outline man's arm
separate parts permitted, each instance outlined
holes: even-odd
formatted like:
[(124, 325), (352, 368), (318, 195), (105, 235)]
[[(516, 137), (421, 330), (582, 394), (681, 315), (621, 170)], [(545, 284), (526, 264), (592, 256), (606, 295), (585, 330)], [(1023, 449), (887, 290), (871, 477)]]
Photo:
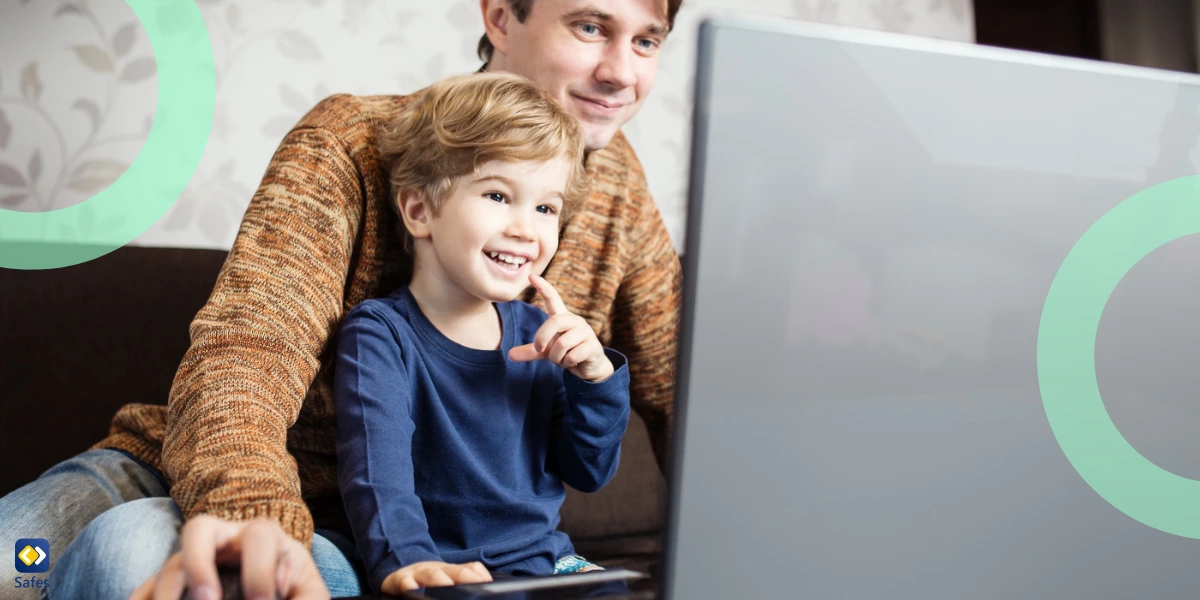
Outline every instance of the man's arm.
[(630, 150), (629, 200), (637, 209), (637, 217), (632, 221), (626, 248), (628, 266), (617, 293), (612, 314), (612, 347), (628, 356), (631, 406), (645, 421), (660, 469), (666, 474), (674, 414), (674, 393), (682, 287), (682, 272), (679, 259), (656, 205), (650, 195), (639, 163)]
[(281, 524), (288, 534), (307, 545), (311, 542), (314, 522), (302, 498), (297, 467), (286, 447), (287, 432), (297, 418), (302, 403), (319, 367), (319, 359), (342, 315), (343, 291), (360, 218), (361, 188), (358, 169), (335, 136), (319, 128), (296, 127), (283, 139), (242, 221), (237, 239), (221, 270), (210, 298), (190, 325), (191, 344), (175, 377), (168, 403), (168, 418), (163, 450), (163, 467), (172, 484), (171, 495), (187, 519), (202, 513), (238, 522), (264, 516)]

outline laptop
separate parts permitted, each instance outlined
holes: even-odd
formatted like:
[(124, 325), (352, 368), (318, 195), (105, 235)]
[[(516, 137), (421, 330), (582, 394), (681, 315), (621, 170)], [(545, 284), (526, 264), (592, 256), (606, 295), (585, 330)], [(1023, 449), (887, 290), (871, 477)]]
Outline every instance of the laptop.
[[(1200, 76), (823, 25), (761, 18), (723, 17), (704, 22), (699, 37), (675, 447), (664, 562), (655, 591), (662, 598), (1186, 598), (1200, 590), (1200, 501), (1192, 503), (1200, 482), (1200, 239), (1185, 235), (1200, 230), (1200, 188), (1192, 182), (1200, 156)], [(615, 597), (607, 590), (539, 587), (532, 588), (424, 590), (423, 598), (544, 598)]]

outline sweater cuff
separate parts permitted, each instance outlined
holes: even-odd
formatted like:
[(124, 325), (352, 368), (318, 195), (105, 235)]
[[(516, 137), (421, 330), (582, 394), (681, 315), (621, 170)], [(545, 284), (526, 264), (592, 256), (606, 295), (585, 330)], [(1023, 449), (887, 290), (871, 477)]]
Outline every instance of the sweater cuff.
[(204, 514), (230, 521), (241, 522), (264, 518), (277, 522), (289, 536), (299, 541), (310, 550), (314, 531), (314, 523), (310, 512), (305, 502), (298, 500), (283, 500), (228, 507), (210, 506), (187, 515), (188, 519)]
[(568, 402), (568, 407), (564, 422), (581, 433), (587, 433), (592, 437), (602, 437), (610, 433), (613, 428), (621, 427), (623, 432), (627, 423), (630, 406), (629, 384), (630, 378), (627, 359), (621, 352), (605, 347), (605, 353), (613, 364), (615, 369), (614, 373), (604, 381), (594, 383), (579, 378), (567, 371), (563, 370), (563, 379)]
[(600, 382), (590, 382), (579, 378), (565, 369), (563, 371), (563, 379), (569, 395), (574, 395), (581, 398), (623, 398), (626, 405), (628, 404), (629, 388), (630, 380), (627, 357), (617, 350), (605, 347), (603, 351), (613, 365), (614, 371), (608, 378)]

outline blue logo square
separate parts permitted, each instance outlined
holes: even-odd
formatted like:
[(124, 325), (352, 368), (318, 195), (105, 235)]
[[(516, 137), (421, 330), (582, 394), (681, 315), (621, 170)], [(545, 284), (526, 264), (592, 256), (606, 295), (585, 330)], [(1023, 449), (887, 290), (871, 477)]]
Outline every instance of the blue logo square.
[(43, 573), (48, 571), (50, 564), (50, 546), (47, 540), (39, 538), (21, 538), (16, 541), (14, 552), (15, 570), (20, 573)]

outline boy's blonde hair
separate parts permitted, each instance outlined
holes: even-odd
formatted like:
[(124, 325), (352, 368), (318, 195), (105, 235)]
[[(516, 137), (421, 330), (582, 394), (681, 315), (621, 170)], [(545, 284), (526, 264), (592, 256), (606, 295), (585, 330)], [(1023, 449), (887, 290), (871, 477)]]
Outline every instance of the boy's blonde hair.
[[(458, 178), (472, 174), (487, 161), (546, 161), (565, 156), (571, 168), (561, 214), (564, 219), (578, 208), (587, 192), (584, 159), (585, 142), (579, 125), (553, 98), (522, 77), (505, 73), (477, 73), (444, 79), (414, 95), (399, 115), (383, 127), (380, 134), (380, 154), (387, 166), (393, 207), (399, 212), (398, 201), (400, 193), (413, 190), (423, 192), (435, 216)], [(411, 243), (401, 219), (399, 226), (405, 234), (406, 247)]]

